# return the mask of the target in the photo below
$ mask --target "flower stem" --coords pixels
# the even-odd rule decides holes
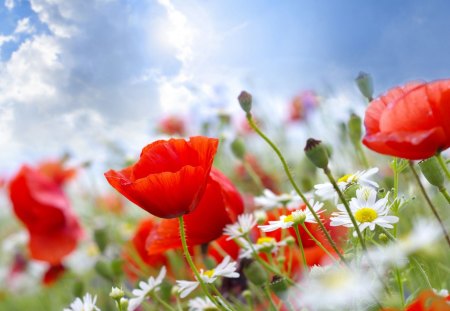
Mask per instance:
[[[366,248],[365,241],[362,235],[358,225],[351,210],[349,205],[344,196],[342,192],[338,186],[331,172],[328,167],[327,167],[323,170],[326,175],[333,186],[344,206],[347,212],[356,232],[359,240],[364,251],[368,250]]]
[[[281,275],[285,278],[290,285],[296,284],[295,283],[292,279],[287,276],[282,274],[279,270],[275,268],[270,265],[259,256],[252,243],[247,233],[244,237],[249,245],[250,248],[252,252],[253,258],[256,260],[268,270],[276,275]],[[233,240],[240,246],[242,246],[239,242],[237,238]]]
[[[309,236],[319,247],[320,248],[334,261],[337,263],[337,261],[335,257],[324,247],[320,241],[318,241],[308,229],[305,224],[302,224],[302,226],[305,231]]]
[[[260,178],[255,171],[248,161],[245,158],[244,160],[243,158],[242,163],[245,169],[255,185],[258,189],[259,192],[263,192],[265,188]]]
[[[225,298],[215,286],[214,284],[209,284],[212,286],[210,286],[215,294],[219,297],[220,301],[224,306],[227,310],[233,310],[233,309],[229,304]]]
[[[448,233],[434,205],[428,195],[416,171],[412,162],[409,162],[409,164],[410,168],[423,195],[428,204],[431,209],[433,214],[439,223],[443,232],[448,245],[450,248],[450,238]]]
[[[336,253],[344,263],[346,262],[345,258],[338,249],[335,243],[326,229],[322,221],[310,204],[300,189],[295,182],[285,159],[278,147],[260,130],[253,120],[251,113],[247,113],[246,117],[249,124],[252,128],[273,150],[277,155],[281,162],[284,170],[292,186],[296,192],[301,198],[307,207],[314,217],[320,228],[325,235],[328,241]]]
[[[437,153],[435,156],[437,159],[442,169],[449,180],[450,180],[450,172],[446,165],[445,161],[442,156],[441,153]]]
[[[308,268],[308,267],[305,254],[304,249],[301,238],[299,231],[298,225],[297,224],[293,226],[295,231],[298,242],[299,247],[301,251],[302,258],[305,270],[309,269]]]
[[[448,203],[450,203],[450,196],[445,187],[439,187],[439,190],[443,196],[444,196]]]
[[[267,283],[264,287],[264,291],[266,295],[269,300],[271,307],[272,310],[275,311],[277,310],[277,308],[269,290],[269,286]]]
[[[154,293],[151,295],[153,299],[163,306],[166,310],[172,311],[176,311],[176,309],[171,307],[169,304],[162,299],[155,293]]]
[[[200,275],[193,261],[189,252],[186,240],[186,236],[185,231],[183,215],[178,217],[179,222],[180,232],[180,236],[184,253],[187,261],[197,280],[200,284],[202,288],[202,289],[207,296],[217,307],[221,308],[220,304],[215,297],[211,295],[206,285]]]

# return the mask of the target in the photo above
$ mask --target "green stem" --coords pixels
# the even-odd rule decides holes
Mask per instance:
[[[299,247],[301,251],[302,258],[305,270],[307,271],[308,269],[308,267],[305,254],[304,249],[301,238],[299,231],[298,225],[297,224],[293,226],[295,231],[298,242]]]
[[[411,161],[409,163],[410,168],[423,195],[429,206],[432,211],[433,214],[437,220],[443,232],[448,245],[450,248],[450,238],[448,233],[438,213],[437,214],[437,210],[433,204],[426,191]]]
[[[266,295],[269,300],[271,307],[272,310],[274,311],[278,310],[277,309],[275,302],[274,302],[269,290],[269,285],[267,284],[262,287],[264,287],[264,291]]]
[[[168,303],[163,300],[155,293],[154,293],[151,295],[153,299],[163,306],[164,306],[164,308],[170,311],[176,311],[176,309],[171,307]]]
[[[450,196],[445,187],[439,187],[439,190],[443,196],[444,196],[448,203],[450,203]]]
[[[433,288],[429,279],[428,276],[425,271],[421,265],[417,260],[416,258],[412,257],[411,258],[412,261],[419,271],[427,284],[427,285],[429,288]]]
[[[394,166],[393,164],[394,172],[394,200],[396,200],[398,196],[399,180],[398,162],[398,158],[394,158]],[[393,227],[394,235],[396,238],[397,234],[397,224],[394,224]],[[398,216],[398,209],[396,209],[395,211],[394,209],[395,216]]]
[[[404,308],[405,304],[404,289],[403,282],[402,282],[400,270],[396,266],[395,271],[395,276],[397,284],[400,294],[401,298],[402,308]],[[394,158],[394,166],[393,164],[394,172],[394,200],[396,200],[398,196],[399,180],[398,159],[399,158]],[[397,235],[397,232],[398,224],[394,224],[393,227],[393,235],[395,239]],[[397,215],[398,217],[398,210],[397,208],[393,211],[396,217]],[[383,228],[385,233],[386,234],[390,234],[388,231]]]
[[[335,257],[323,246],[321,242],[317,240],[307,228],[305,224],[303,222],[302,226],[305,231],[309,236],[319,247],[320,248],[335,262],[338,263]]]
[[[338,186],[331,172],[328,167],[327,167],[323,170],[326,175],[333,186],[345,208],[348,214],[356,232],[362,247],[364,251],[368,250],[366,248],[365,241],[362,235],[357,222],[356,221],[348,203],[345,198],[342,192]]]
[[[257,187],[259,191],[259,192],[263,192],[265,188],[260,178],[253,168],[249,163],[247,160],[243,159],[242,162],[243,165],[253,182]]]
[[[292,279],[287,276],[282,274],[281,272],[270,265],[261,258],[256,251],[247,233],[244,237],[249,245],[253,255],[253,258],[256,260],[268,270],[276,275],[283,275],[283,276],[287,281],[290,285],[296,284],[295,283]],[[242,246],[242,244],[237,240],[239,239],[234,239],[234,240],[238,245]]]
[[[400,271],[396,266],[395,271],[395,276],[398,288],[399,288],[400,296],[401,298],[402,308],[404,308],[405,304],[404,290],[403,283],[401,279],[401,276]]]
[[[215,286],[214,284],[209,284],[212,286],[210,286],[213,290],[214,293],[218,296],[220,300],[226,308],[226,309],[231,310],[233,310],[232,305],[231,307],[225,298]]]
[[[362,144],[359,142],[355,147],[360,156],[361,161],[364,167],[367,169],[369,168],[369,163],[367,159],[366,155],[362,147]]]
[[[189,265],[195,276],[197,280],[200,284],[202,288],[202,289],[206,295],[217,307],[221,308],[220,304],[215,297],[210,294],[208,289],[206,285],[200,275],[193,261],[189,252],[186,240],[186,237],[184,225],[184,221],[183,216],[178,216],[180,231],[180,236],[184,253]]]
[[[446,163],[441,154],[442,153],[437,153],[435,156],[437,159],[442,169],[449,180],[450,180],[450,172],[446,165]]]
[[[418,261],[413,257],[411,257],[411,261],[415,264],[422,276],[430,288],[432,288],[431,284],[428,277],[426,273]],[[395,242],[397,241],[395,237],[386,230],[385,228],[381,227],[380,227],[383,232],[391,241]]]
[[[295,182],[285,159],[278,147],[260,130],[254,122],[250,113],[246,113],[246,117],[249,124],[252,128],[273,150],[277,155],[281,162],[284,170],[292,186],[296,192],[301,198],[307,207],[314,217],[320,228],[325,235],[328,241],[336,253],[344,263],[346,262],[345,258],[340,252],[337,247],[335,243],[326,229],[322,221],[310,204],[300,189]]]

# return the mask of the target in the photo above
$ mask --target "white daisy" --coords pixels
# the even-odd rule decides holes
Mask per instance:
[[[380,170],[376,167],[366,170],[358,171],[353,174],[348,174],[343,176],[337,180],[337,184],[340,190],[343,191],[348,187],[353,184],[357,184],[370,187],[378,188],[378,184],[368,178],[375,174]],[[330,183],[325,183],[323,184],[318,184],[314,186],[315,190],[315,194],[325,200],[333,200],[336,204],[338,200],[338,195],[334,189],[333,185]]]
[[[213,302],[207,297],[203,298],[199,297],[189,300],[188,305],[189,307],[189,311],[206,311],[219,310]]]
[[[152,275],[147,282],[141,281],[139,283],[139,288],[132,290],[132,294],[137,297],[129,299],[128,311],[133,311],[141,304],[148,294],[154,291],[158,291],[161,284],[166,274],[166,268],[164,265],[161,269],[159,274],[156,279]]]
[[[356,198],[352,198],[349,204],[351,212],[352,212],[360,230],[363,231],[367,228],[373,231],[376,225],[386,228],[393,228],[392,224],[398,222],[399,218],[395,216],[391,216],[387,215],[389,211],[388,200],[388,195],[384,198],[377,201],[376,199],[377,193],[374,189],[367,187],[362,187],[356,191]],[[353,227],[353,224],[343,204],[339,204],[337,207],[339,211],[332,214],[330,226],[338,226]]]
[[[236,272],[237,268],[237,262],[233,261],[232,263],[230,256],[226,256],[220,264],[214,269],[204,271],[202,268],[200,271],[200,277],[204,283],[213,283],[218,277],[235,278],[239,278],[239,274],[240,273]],[[178,292],[181,298],[184,298],[197,288],[200,283],[196,281],[177,280]]]
[[[396,242],[390,243],[382,247],[371,247],[365,256],[378,266],[384,268],[393,265],[401,267],[408,263],[408,256],[409,256],[421,250],[433,248],[438,240],[444,236],[439,225],[432,221],[425,219],[421,219],[413,222],[413,229],[408,235],[398,238]]]
[[[266,210],[270,210],[275,208],[282,207],[293,204],[298,206],[303,202],[301,198],[293,191],[290,193],[285,193],[277,195],[270,190],[269,189],[265,189],[262,196],[254,197],[254,201],[256,205],[261,207]]]
[[[242,244],[240,251],[239,258],[251,258],[254,252],[259,253],[259,252],[276,253],[281,246],[286,246],[286,242],[282,241],[276,242],[275,238],[269,237],[260,237],[255,244],[251,244],[247,241],[243,239],[240,240],[241,246]]]
[[[375,297],[381,292],[382,287],[376,275],[369,270],[365,270],[354,267],[348,268],[333,266],[329,266],[322,270],[308,274],[300,283],[298,287],[308,289],[298,292],[294,292],[298,305],[302,307],[306,307],[309,310],[367,310],[374,302]]]
[[[305,222],[310,223],[316,223],[314,216],[307,207],[303,210],[296,210],[292,212],[288,215],[282,215],[279,220],[275,221],[269,221],[269,225],[264,225],[258,226],[261,230],[265,232],[269,232],[274,231],[278,229],[286,229],[291,227],[295,224],[301,224]],[[309,203],[317,214],[324,212],[320,209],[323,207],[323,203],[318,202],[314,202],[314,200],[310,200]]]
[[[89,293],[86,293],[84,297],[82,299],[78,298],[77,297],[73,303],[71,303],[70,308],[64,308],[64,310],[62,311],[100,311],[100,309],[95,305],[97,297],[96,296],[92,297]]]
[[[250,232],[250,231],[256,224],[256,220],[253,214],[242,214],[238,216],[238,220],[236,223],[227,225],[224,229],[224,234],[229,236],[226,240],[231,240],[235,238],[241,237]]]

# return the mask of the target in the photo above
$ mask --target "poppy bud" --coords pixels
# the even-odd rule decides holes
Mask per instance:
[[[351,141],[353,145],[357,146],[360,143],[362,135],[362,123],[361,119],[358,115],[354,114],[351,114],[351,116],[349,120],[348,125],[349,136]]]
[[[285,278],[281,277],[282,276],[275,275],[270,283],[270,287],[275,294],[279,297],[281,298],[285,298],[285,294],[288,289],[288,285]]]
[[[106,229],[107,228],[99,228],[94,231],[94,239],[99,250],[103,253],[105,250],[108,243],[108,233]]]
[[[234,155],[237,158],[241,160],[243,160],[246,152],[245,144],[241,137],[237,137],[236,140],[235,138],[231,144],[231,149]]]
[[[313,139],[314,138],[309,138],[304,149],[306,155],[311,162],[317,167],[323,169],[327,168],[328,164],[328,152],[326,148],[321,142],[321,141]]]
[[[432,157],[425,160],[419,162],[419,165],[423,174],[430,184],[431,184],[441,189],[444,185],[444,176],[439,165],[438,160],[434,157]]]
[[[268,274],[267,273],[261,265],[261,264],[255,261],[253,261],[243,269],[243,271],[247,279],[254,284],[258,286],[262,285],[267,282],[268,278]]]
[[[249,93],[245,91],[242,91],[238,97],[238,100],[241,107],[246,113],[250,113],[252,105],[252,95]]]
[[[361,94],[369,100],[367,101],[372,101],[373,97],[373,81],[371,75],[368,74],[363,72],[360,72],[355,81]]]

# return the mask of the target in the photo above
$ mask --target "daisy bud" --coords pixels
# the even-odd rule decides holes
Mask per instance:
[[[292,218],[294,225],[299,225],[303,224],[306,219],[306,214],[304,212],[298,211],[299,212],[295,212],[291,213],[292,217]]]
[[[436,157],[432,157],[425,160],[419,162],[419,165],[423,174],[430,184],[431,184],[441,189],[444,185],[444,176],[439,165],[438,161]]]
[[[257,286],[263,285],[263,284],[267,282],[268,278],[268,274],[267,273],[264,269],[261,264],[255,261],[252,261],[251,263],[246,266],[243,270],[244,274],[248,280]]]
[[[121,298],[119,302],[120,305],[122,310],[127,310],[128,308],[129,302],[127,298]]]
[[[177,296],[179,293],[180,288],[176,285],[174,285],[171,289],[171,296]]]
[[[321,142],[321,141],[313,139],[314,138],[309,138],[304,149],[306,155],[311,162],[317,167],[323,169],[327,168],[328,164],[328,152],[326,148]]]
[[[109,296],[115,300],[117,300],[121,299],[124,295],[124,294],[123,290],[117,287],[113,287],[110,293],[109,292]]]
[[[286,262],[286,257],[282,255],[277,257],[277,262],[281,264],[284,264],[285,260]]]
[[[289,236],[284,239],[284,240],[288,246],[296,245],[296,241],[294,237],[290,236]]]
[[[267,220],[268,219],[267,214],[265,211],[261,210],[258,210],[254,212],[254,216],[256,220],[258,225],[263,225]]]
[[[355,80],[355,81],[361,94],[369,100],[367,101],[372,101],[373,97],[373,82],[372,78],[369,74],[362,72],[361,71]]]
[[[247,302],[247,304],[251,307],[253,305],[253,301],[252,292],[249,290],[247,289],[242,292],[242,295]]]
[[[241,107],[246,113],[250,113],[252,105],[252,95],[249,93],[245,91],[242,91],[238,97],[238,100]]]
[[[382,233],[380,234],[379,234],[378,238],[381,242],[386,243],[390,240],[389,239],[386,234]]]
[[[362,135],[362,123],[361,119],[358,115],[354,114],[351,114],[351,116],[348,122],[348,124],[349,136],[352,143],[356,146],[360,143]]]
[[[243,160],[246,152],[245,144],[241,137],[237,137],[236,140],[235,138],[231,144],[231,149],[234,155],[237,158],[241,160]]]

